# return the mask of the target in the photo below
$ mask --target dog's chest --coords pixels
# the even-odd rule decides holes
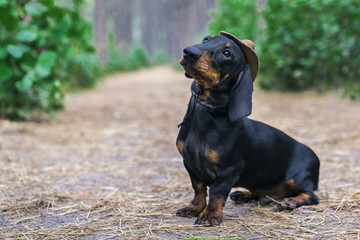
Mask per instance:
[[[183,153],[184,161],[185,165],[200,179],[209,184],[216,178],[218,169],[218,165],[220,164],[221,157],[216,146],[211,145],[204,140],[204,138],[200,137],[198,134],[190,133],[185,140],[184,145]]]
[[[236,129],[229,128],[229,123],[226,118],[218,117],[202,112],[198,112],[192,117],[190,124],[185,125],[180,131],[178,140],[183,144],[182,153],[186,167],[199,177],[198,178],[209,184],[216,178],[219,168],[225,164],[227,164],[234,147],[233,140],[236,136]]]

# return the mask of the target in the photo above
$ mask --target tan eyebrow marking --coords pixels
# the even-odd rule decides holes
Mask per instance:
[[[229,47],[231,46],[229,42],[225,44],[225,47],[231,48]]]

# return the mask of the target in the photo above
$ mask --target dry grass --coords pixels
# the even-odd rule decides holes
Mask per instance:
[[[189,80],[167,67],[162,67],[109,77],[94,90],[69,96],[66,111],[60,115],[56,123],[44,122],[40,123],[30,122],[16,123],[0,120],[0,239],[166,239],[170,238],[229,239],[360,239],[360,103],[340,99],[331,95],[319,96],[312,92],[297,94],[266,93],[256,89],[254,99],[254,109],[252,117],[278,127],[312,147],[319,156],[322,164],[320,186],[317,193],[321,201],[320,205],[303,207],[291,212],[276,212],[274,206],[261,207],[254,203],[236,205],[229,200],[224,210],[224,223],[219,227],[201,227],[193,225],[194,219],[177,217],[173,214],[191,199],[193,195],[188,177],[175,147],[177,131],[176,124],[181,122],[189,96]]]

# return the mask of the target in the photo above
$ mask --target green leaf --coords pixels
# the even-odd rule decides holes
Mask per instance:
[[[46,109],[47,108],[49,107],[49,98],[50,92],[49,94],[49,89],[48,89],[44,87],[38,89],[38,96],[41,107]]]
[[[51,74],[51,68],[50,68],[46,66],[39,65],[35,67],[35,72],[39,77],[44,78],[45,78]]]
[[[61,81],[57,79],[53,82],[53,86],[56,88],[59,88],[61,85]]]
[[[11,78],[12,77],[12,73],[11,69],[8,65],[4,63],[0,63],[0,81],[5,81]]]
[[[24,45],[13,45],[11,44],[7,46],[7,50],[9,54],[10,53],[13,57],[17,58],[21,58],[23,54],[27,49],[28,51],[28,47]]]
[[[7,53],[6,49],[2,47],[0,47],[0,60],[4,59],[6,57]]]
[[[35,72],[33,71],[29,71],[24,77],[21,81],[16,82],[16,86],[19,91],[23,92],[27,91],[32,88],[33,83],[36,79]]]
[[[8,1],[9,0],[0,0],[0,7],[3,6],[7,5]]]
[[[42,14],[46,9],[45,7],[37,3],[30,3],[26,4],[24,8],[27,13],[34,16],[38,16]]]
[[[45,51],[40,54],[40,55],[37,62],[39,64],[45,65],[52,66],[55,64],[57,57],[56,53],[53,51]]]
[[[17,40],[24,42],[30,42],[34,41],[37,37],[37,34],[33,32],[27,30],[23,30],[19,32],[16,36]]]
[[[41,53],[37,61],[35,69],[35,73],[40,77],[43,78],[48,77],[51,73],[52,69],[55,64],[57,57],[56,53],[52,51],[46,51],[42,53]]]

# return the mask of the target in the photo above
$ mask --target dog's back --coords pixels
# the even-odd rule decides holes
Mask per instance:
[[[292,179],[297,179],[303,173],[308,173],[311,184],[311,190],[316,190],[318,185],[319,167],[320,163],[318,158],[314,152],[308,147],[279,130],[264,123],[246,118],[241,119],[247,139],[247,145],[243,152],[245,152],[244,159],[246,163],[239,180],[237,186],[246,188],[250,190],[261,190],[270,189],[285,181]],[[300,181],[296,181],[300,185]]]

